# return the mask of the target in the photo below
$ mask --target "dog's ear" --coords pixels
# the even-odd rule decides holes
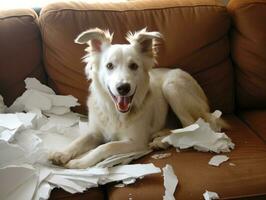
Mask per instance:
[[[144,53],[149,56],[154,57],[156,56],[158,49],[157,47],[158,43],[158,39],[162,39],[163,37],[161,33],[157,32],[147,32],[146,28],[143,29],[133,34],[132,32],[128,32],[126,38],[129,42],[129,43],[138,47],[142,54],[143,53]]]
[[[75,40],[75,43],[81,44],[85,44],[86,43],[91,47],[90,51],[102,52],[103,47],[110,46],[112,41],[113,35],[114,34],[110,34],[109,30],[104,31],[98,28],[94,28],[96,29],[90,29],[81,33]]]

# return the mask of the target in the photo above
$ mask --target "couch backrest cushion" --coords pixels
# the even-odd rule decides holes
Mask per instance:
[[[231,45],[232,57],[236,67],[236,98],[239,109],[251,109],[266,108],[266,0],[231,0],[228,6],[228,9],[232,16],[233,22],[233,26],[231,40]]]
[[[29,9],[17,9],[13,10],[0,10],[0,94],[3,95],[5,103],[9,105],[20,95],[22,94],[25,89],[24,79],[27,77],[35,77],[45,84],[46,80],[46,77],[42,63],[42,47],[41,36],[38,25],[37,15],[33,10]]]
[[[79,33],[88,29],[98,27],[103,29],[107,29],[115,33],[113,43],[122,43],[126,42],[124,36],[129,31],[135,31],[147,27],[149,31],[160,31],[164,36],[165,40],[164,44],[161,48],[158,59],[160,67],[167,67],[174,68],[179,67],[189,72],[196,78],[203,88],[208,96],[213,109],[220,109],[225,112],[232,112],[234,107],[233,88],[233,78],[231,62],[229,58],[229,51],[228,32],[230,25],[230,18],[225,7],[214,0],[194,0],[190,1],[174,0],[137,0],[133,1],[114,3],[86,3],[82,2],[60,3],[52,4],[44,8],[41,12],[40,23],[43,40],[45,66],[49,75],[49,79],[50,85],[56,89],[59,93],[66,94],[70,93],[78,97],[84,106],[86,101],[88,83],[85,78],[84,73],[84,64],[80,59],[85,55],[84,50],[85,46],[81,46],[73,42]]]

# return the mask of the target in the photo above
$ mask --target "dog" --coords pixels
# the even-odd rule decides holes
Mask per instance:
[[[88,132],[75,140],[63,150],[51,153],[49,158],[53,163],[64,166],[68,168],[85,168],[90,167],[107,158],[113,155],[138,151],[149,149],[149,144],[154,137],[165,135],[164,128],[169,107],[170,106],[184,127],[193,123],[200,117],[207,121],[213,129],[218,129],[223,125],[223,121],[212,116],[210,110],[206,96],[202,89],[193,77],[180,69],[164,69],[154,68],[156,61],[157,48],[156,41],[162,40],[162,35],[158,32],[148,32],[144,29],[134,33],[129,32],[126,37],[130,44],[112,44],[113,33],[96,28],[83,32],[76,38],[75,42],[79,44],[88,44],[87,55],[83,58],[86,63],[85,72],[88,79],[92,81],[90,85],[90,95],[87,102],[89,123],[88,127]],[[151,145],[162,147],[159,140]]]

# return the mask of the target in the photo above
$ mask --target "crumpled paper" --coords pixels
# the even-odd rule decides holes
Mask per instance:
[[[199,151],[208,152],[208,151],[217,153],[224,152],[230,152],[232,148],[233,150],[235,145],[233,144],[231,140],[225,133],[213,131],[210,126],[209,123],[205,122],[203,119],[199,118],[195,123],[187,127],[180,129],[172,130],[170,135],[163,138],[162,141],[163,143],[167,143],[177,148],[181,149],[185,149],[193,147],[195,149]],[[217,112],[215,112],[216,116]]]
[[[212,200],[219,199],[219,197],[217,193],[215,192],[207,191],[207,189],[203,195],[204,199],[207,200]]]

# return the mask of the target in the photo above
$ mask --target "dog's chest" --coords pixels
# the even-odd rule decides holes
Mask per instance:
[[[95,124],[97,124],[98,129],[100,130],[105,140],[105,142],[112,141],[120,140],[125,133],[128,132],[129,127],[129,123],[123,119],[111,112],[106,111],[95,105],[95,109],[93,109],[93,120]]]
[[[115,141],[123,139],[123,138],[128,131],[129,127],[128,127],[127,123],[124,122],[116,118],[110,116],[106,116],[106,115],[99,118],[99,122],[101,127],[101,131],[103,136],[105,140],[105,142],[111,141]]]

